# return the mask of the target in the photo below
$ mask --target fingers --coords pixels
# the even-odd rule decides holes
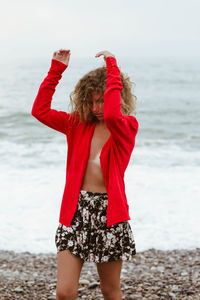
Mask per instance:
[[[114,58],[114,55],[110,52],[106,50],[102,51],[101,51],[96,54],[95,57],[98,57],[102,55],[104,56],[104,60],[105,59],[109,56],[113,56]]]
[[[70,51],[70,49],[66,50],[65,49],[62,49],[58,50],[59,53],[64,52],[69,53]]]
[[[71,54],[70,51],[70,49],[64,50],[66,49],[59,49],[59,50],[54,52],[54,55],[58,54],[57,55],[67,54]]]
[[[96,57],[100,57],[98,56],[104,55],[104,52],[100,51],[102,52],[98,52],[95,56]]]
[[[60,49],[57,51],[63,51],[70,52],[70,49]]]

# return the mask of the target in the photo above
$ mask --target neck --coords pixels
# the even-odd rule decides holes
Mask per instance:
[[[97,120],[97,123],[100,125],[105,125],[105,123],[104,119],[102,120]]]

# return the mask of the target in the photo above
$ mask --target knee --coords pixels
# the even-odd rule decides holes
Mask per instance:
[[[77,291],[71,288],[60,288],[58,287],[56,291],[56,300],[75,300],[77,295]]]
[[[105,287],[101,287],[101,290],[103,295],[105,299],[110,300],[122,299],[122,296],[120,287],[115,288],[113,287],[107,287],[103,286]]]

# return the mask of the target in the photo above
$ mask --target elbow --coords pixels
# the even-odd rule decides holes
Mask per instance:
[[[35,112],[34,108],[32,108],[31,113],[31,114],[34,118],[36,115],[36,110]]]
[[[38,118],[38,113],[36,109],[35,109],[33,105],[31,112],[31,115],[36,118]]]
[[[137,134],[139,128],[139,124],[137,120],[134,116],[131,116],[133,121],[132,126],[135,130]]]
[[[31,110],[31,115],[34,116],[34,111],[33,106]]]

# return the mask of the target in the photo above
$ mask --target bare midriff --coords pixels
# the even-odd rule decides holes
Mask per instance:
[[[103,192],[101,193],[107,192],[100,162],[100,157],[101,151],[104,145],[108,139],[110,135],[110,132],[106,126],[106,124],[101,122],[96,124],[92,138],[91,143],[90,152],[83,179],[81,189],[86,191],[97,192]]]

